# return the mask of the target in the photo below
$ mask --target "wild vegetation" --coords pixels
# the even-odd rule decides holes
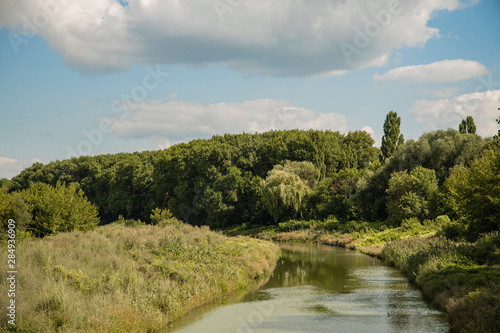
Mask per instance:
[[[273,269],[278,257],[278,248],[271,243],[244,237],[229,238],[211,231],[206,227],[193,227],[172,219],[162,222],[160,226],[125,226],[135,224],[125,220],[84,233],[77,231],[60,233],[43,238],[29,238],[19,244],[15,253],[23,274],[17,274],[16,311],[16,326],[8,325],[8,316],[1,316],[0,323],[1,328],[22,332],[151,332],[159,329],[196,307],[219,298],[226,297],[231,291],[242,290],[265,279]],[[0,271],[0,289],[7,290],[7,268]],[[7,308],[8,297],[1,297],[0,304],[2,308]],[[0,250],[7,254],[6,244]]]
[[[424,288],[431,282],[436,285],[429,297],[441,297],[451,285],[439,282],[448,279],[446,271],[453,246],[482,251],[488,238],[491,251],[498,251],[495,234],[500,228],[500,137],[483,138],[475,134],[475,126],[472,117],[467,117],[459,126],[459,131],[451,129],[425,133],[417,140],[404,140],[400,130],[401,119],[392,110],[386,117],[381,150],[373,147],[374,141],[365,131],[357,131],[346,134],[328,131],[273,131],[265,133],[216,136],[209,140],[199,140],[178,144],[161,151],[74,158],[47,164],[36,163],[11,180],[0,179],[0,215],[3,220],[13,217],[19,220],[17,233],[31,244],[38,244],[30,236],[42,237],[64,231],[84,231],[97,236],[96,224],[104,225],[116,220],[123,226],[137,226],[156,225],[165,220],[182,220],[191,225],[205,225],[232,233],[250,233],[267,239],[317,241],[356,248],[368,253],[384,256],[388,261],[404,270],[410,257],[416,258],[432,244],[455,244],[442,251],[425,253],[424,258],[434,258],[432,274],[413,279]],[[472,321],[466,325],[454,324],[468,316],[453,315],[453,309],[473,309],[485,315],[498,315],[498,298],[473,297],[498,290],[498,284],[495,278],[489,288],[468,283],[487,274],[499,274],[498,262],[485,255],[484,259],[459,257],[460,269],[467,269],[467,279],[458,287],[463,293],[452,293],[443,301],[436,301],[450,311],[454,327],[465,332],[474,332],[482,327]],[[409,249],[405,242],[407,237],[416,237],[417,247]],[[420,274],[412,268],[409,274]],[[493,307],[481,311],[482,306]]]

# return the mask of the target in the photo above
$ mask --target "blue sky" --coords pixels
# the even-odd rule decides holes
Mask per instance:
[[[461,119],[473,114],[480,136],[491,136],[499,129],[494,120],[500,115],[496,108],[500,107],[500,2],[496,0],[471,1],[373,0],[368,7],[362,0],[342,1],[263,1],[195,1],[181,4],[173,0],[132,0],[125,6],[114,0],[48,0],[43,7],[36,0],[7,0],[0,3],[0,86],[2,101],[0,112],[0,177],[10,178],[35,161],[48,162],[73,156],[161,149],[178,142],[225,133],[259,132],[275,129],[309,128],[338,130],[342,132],[364,129],[379,143],[386,114],[393,109],[402,117],[402,131],[407,139],[416,139],[424,132],[440,128],[457,127]]]

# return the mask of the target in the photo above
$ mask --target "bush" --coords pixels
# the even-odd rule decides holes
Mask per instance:
[[[306,229],[312,226],[313,222],[314,221],[312,221],[291,220],[290,220],[286,222],[282,222],[278,224],[278,230],[281,232],[289,232],[299,230]]]
[[[462,239],[464,236],[468,234],[468,226],[466,222],[462,219],[458,220],[450,221],[446,221],[442,226],[442,233],[446,238],[458,240],[458,239]]]
[[[157,225],[162,221],[164,221],[169,220],[173,218],[173,214],[171,213],[169,209],[165,209],[155,208],[150,216],[152,226],[153,225]]]
[[[437,217],[436,217],[435,221],[435,225],[439,226],[443,226],[451,222],[450,218],[446,215],[441,215]]]
[[[421,226],[421,225],[420,221],[416,218],[412,217],[413,218],[407,218],[402,220],[401,225],[402,228],[407,229],[412,229]]]
[[[146,225],[146,223],[141,221],[140,219],[136,220],[132,219],[126,219],[121,215],[120,214],[117,221],[113,222],[113,224],[120,225],[127,227],[137,227]]]
[[[75,185],[66,186],[66,185],[58,182],[55,187],[41,183],[31,183],[29,188],[20,192],[21,197],[27,205],[28,210],[33,219],[27,224],[26,229],[38,237],[54,234],[61,231],[70,231],[74,230],[87,231],[96,227],[99,222],[98,212],[97,207],[89,202],[80,189],[78,192]]]

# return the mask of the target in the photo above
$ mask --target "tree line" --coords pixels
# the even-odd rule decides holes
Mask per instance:
[[[46,164],[36,163],[10,180],[0,179],[0,217],[15,216],[24,221],[26,230],[40,236],[71,229],[87,230],[100,223],[109,223],[119,219],[133,219],[155,224],[154,216],[172,216],[194,225],[208,225],[215,228],[225,228],[240,224],[268,225],[292,219],[387,220],[396,225],[409,218],[424,220],[447,214],[452,221],[449,231],[458,235],[474,234],[498,228],[500,191],[498,139],[476,136],[472,116],[460,124],[459,130],[440,130],[424,134],[417,140],[404,141],[400,128],[401,119],[392,110],[386,117],[381,149],[373,147],[374,141],[367,132],[356,131],[345,134],[331,131],[301,130],[271,131],[266,133],[225,135],[178,144],[165,150],[78,157]],[[485,202],[482,197],[492,197]]]

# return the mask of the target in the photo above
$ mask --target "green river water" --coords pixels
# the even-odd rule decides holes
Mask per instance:
[[[381,260],[346,249],[316,244],[286,244],[281,245],[282,255],[270,280],[259,289],[243,295],[234,295],[226,300],[200,308],[172,325],[164,332],[189,333],[232,333],[249,332],[262,333],[309,332],[313,333],[332,332],[365,332],[369,333],[384,332],[449,332],[444,315],[424,302],[422,295],[398,270],[386,266]]]

